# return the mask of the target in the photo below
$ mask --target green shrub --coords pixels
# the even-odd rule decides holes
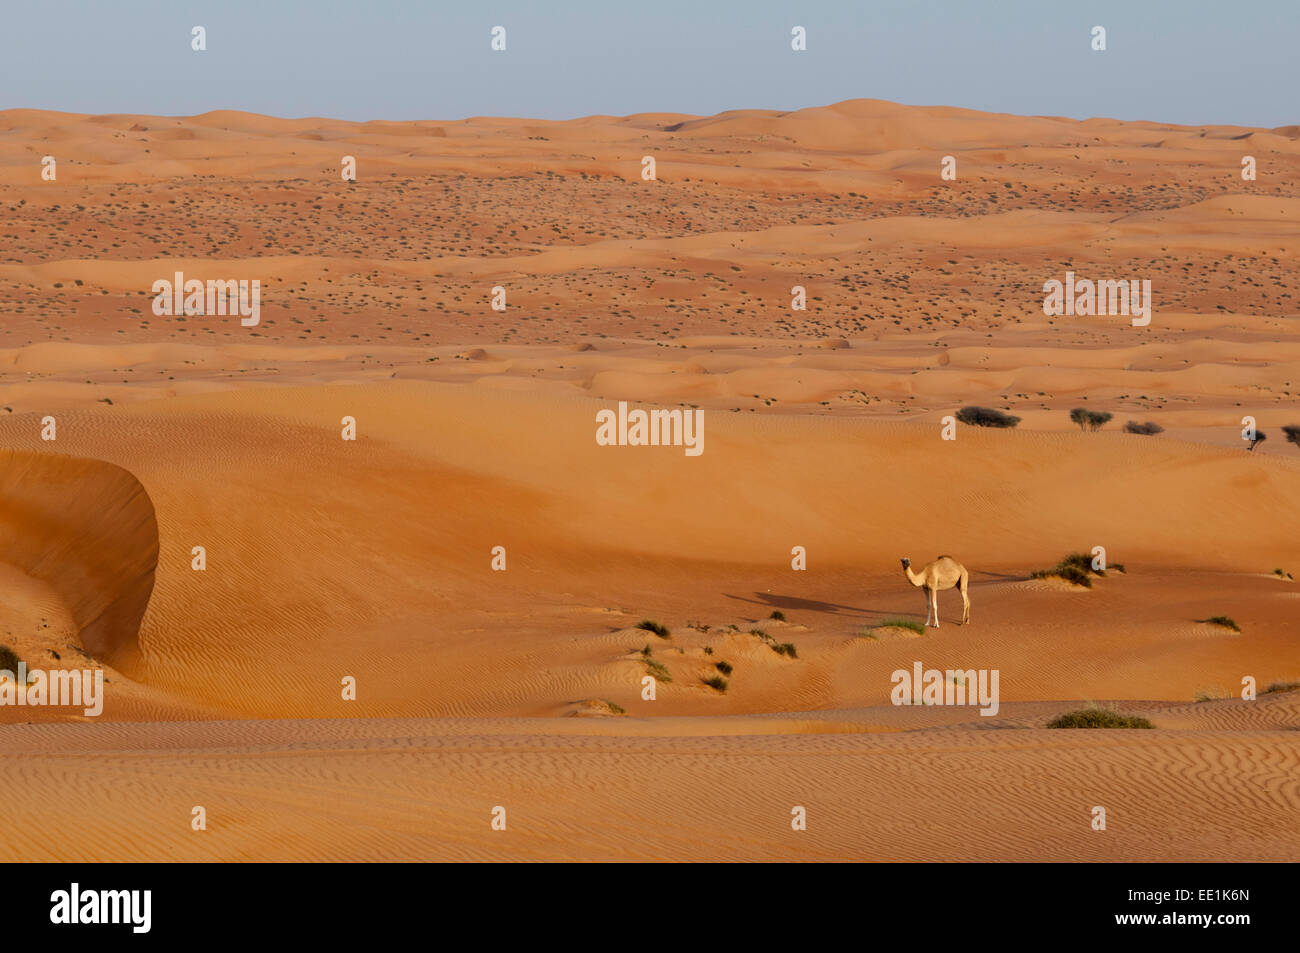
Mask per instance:
[[[1154,422],[1149,421],[1145,423],[1140,423],[1130,420],[1125,425],[1124,429],[1127,433],[1143,435],[1154,435],[1163,432],[1164,428]]]
[[[670,632],[667,628],[656,622],[651,620],[643,620],[637,626],[637,628],[651,632],[662,638],[666,639],[670,637]]]
[[[770,614],[769,619],[779,621],[785,621],[785,616],[783,612],[779,610],[775,610]]]
[[[668,683],[673,681],[670,672],[663,664],[653,660],[648,659],[645,661],[647,674],[653,675],[658,682]]]
[[[16,678],[21,660],[14,650],[6,645],[0,645],[0,670],[6,670],[12,672]]]
[[[733,671],[733,667],[728,661],[720,661],[715,664],[715,668],[724,675],[731,675]]]
[[[704,684],[709,686],[720,692],[726,692],[728,685],[728,681],[720,676],[714,676],[707,679],[703,679]]]
[[[1031,574],[1031,578],[1040,579],[1054,577],[1085,588],[1091,588],[1092,584],[1090,576],[1076,567],[1067,565],[1060,565],[1052,569],[1035,571]]]
[[[1113,415],[1107,412],[1092,411],[1085,408],[1075,408],[1070,411],[1070,420],[1081,428],[1096,431],[1112,419]]]
[[[1060,567],[1068,567],[1075,568],[1084,572],[1092,572],[1098,575],[1104,575],[1104,571],[1094,570],[1092,566],[1092,559],[1088,554],[1077,552],[1069,554],[1062,559],[1058,565]]]
[[[1263,690],[1263,694],[1286,692],[1292,691],[1300,688],[1300,682],[1294,681],[1289,682],[1277,682],[1271,683],[1268,687]]]
[[[1065,728],[1110,728],[1133,729],[1150,729],[1154,727],[1150,721],[1140,716],[1126,716],[1110,709],[1093,707],[1070,712],[1060,715],[1047,724],[1048,728],[1058,729]]]
[[[1087,553],[1070,553],[1060,560],[1056,566],[1050,569],[1036,571],[1031,574],[1031,578],[1037,579],[1055,577],[1085,588],[1092,588],[1092,575],[1105,576],[1105,571],[1092,569],[1092,559]],[[1112,568],[1123,570],[1122,564],[1112,564]]]
[[[1072,566],[1067,566],[1060,569],[1056,574],[1060,578],[1069,583],[1086,588],[1091,588],[1092,584],[1091,577],[1084,571]]]
[[[956,415],[956,419],[967,425],[1003,429],[1014,428],[1022,419],[995,409],[977,406],[967,406],[958,411]]]
[[[921,635],[925,634],[925,625],[914,620],[898,618],[890,618],[882,621],[876,625],[871,627],[873,629],[892,627],[896,627],[909,630]]]
[[[774,644],[773,648],[778,654],[785,655],[791,658],[797,658],[796,646],[792,643],[781,643],[779,644]]]

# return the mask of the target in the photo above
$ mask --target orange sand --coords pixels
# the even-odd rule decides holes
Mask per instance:
[[[1300,681],[1300,542],[1300,453],[1277,428],[1300,421],[1300,335],[1296,335],[1300,143],[1293,131],[1013,117],[858,101],[793,113],[363,124],[217,113],[187,118],[0,112],[0,194],[7,248],[0,258],[0,641],[39,668],[106,666],[106,713],[0,706],[0,799],[41,842],[0,848],[0,859],[1300,859],[1300,692],[1239,700],[1244,675],[1266,685]],[[705,410],[704,453],[595,445],[595,413],[620,401]],[[234,318],[153,316],[151,282],[179,270],[194,277],[262,279],[262,324],[247,330]],[[1041,283],[1070,269],[1083,276],[1152,278],[1154,320],[1043,316]],[[892,707],[890,673],[917,660],[932,668],[998,668],[1002,710]],[[971,569],[972,625],[961,627],[957,594],[940,593],[941,629],[871,629],[890,617],[923,619],[923,596],[902,577],[900,555],[921,563],[949,552]],[[1156,731],[1043,731],[1048,719],[1095,699],[1150,717]],[[1028,575],[1097,544],[1124,567],[1085,590]],[[941,417],[976,402],[1022,416],[1019,429],[940,436]],[[1082,433],[1067,420],[1076,405],[1116,415],[1102,433]],[[645,645],[673,677],[644,701]],[[1271,437],[1254,453],[1238,437],[1246,413]],[[733,666],[725,694],[703,684],[721,660]],[[1118,432],[1127,419],[1162,423],[1159,437]],[[797,646],[797,658],[776,654],[752,629]],[[659,181],[639,181],[641,155],[657,155]],[[959,180],[939,181],[941,155],[958,156]],[[1259,182],[1239,180],[1244,153],[1260,159]],[[358,183],[339,181],[343,154],[358,157]],[[59,158],[57,182],[39,180],[42,154]],[[789,309],[792,285],[808,287],[808,311]],[[808,831],[790,830],[791,806],[808,807]],[[1090,830],[1092,806],[1108,806],[1108,831]],[[208,809],[209,831],[190,830],[192,806]],[[488,827],[494,805],[508,808],[508,831]],[[645,618],[670,627],[668,640],[635,627]],[[510,295],[505,313],[487,305],[496,284]],[[491,571],[492,547],[506,547],[507,571]],[[807,548],[807,571],[791,570],[793,546]],[[339,439],[344,416],[357,420],[358,440]],[[57,418],[57,440],[40,439],[45,415]],[[191,569],[192,547],[206,547],[207,570]],[[344,676],[357,679],[356,701],[339,697]],[[1230,615],[1240,633],[1199,621]]]

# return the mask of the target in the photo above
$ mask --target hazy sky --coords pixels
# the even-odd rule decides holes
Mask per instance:
[[[1300,0],[640,0],[209,0],[3,0],[0,10],[0,107],[180,115],[229,108],[293,117],[452,119],[484,114],[552,118],[655,111],[707,114],[734,108],[790,109],[864,97],[1015,113],[1271,126],[1300,122]],[[795,24],[807,27],[808,50],[792,53],[789,32]],[[507,52],[490,51],[490,30],[497,24],[507,28]],[[191,51],[191,27],[207,28],[207,52]],[[1108,51],[1090,50],[1090,29],[1106,27]]]

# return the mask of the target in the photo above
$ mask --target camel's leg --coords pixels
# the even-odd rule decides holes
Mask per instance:
[[[937,597],[938,589],[936,588],[931,590],[931,596],[933,603],[934,626],[936,629],[940,627],[939,616],[938,598]]]
[[[925,627],[931,627],[932,610],[931,593],[927,586],[923,591],[927,607],[927,611],[925,623]]]
[[[960,580],[960,592],[963,602],[963,613],[962,624],[965,625],[969,623],[970,617],[970,603],[968,595],[968,574],[963,573]]]

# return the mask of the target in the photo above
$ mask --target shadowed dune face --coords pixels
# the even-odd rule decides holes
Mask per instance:
[[[102,461],[52,454],[0,449],[0,559],[49,585],[62,599],[88,652],[129,673],[139,660],[138,632],[152,591],[159,550],[158,530],[152,501],[140,483],[127,470]]]

